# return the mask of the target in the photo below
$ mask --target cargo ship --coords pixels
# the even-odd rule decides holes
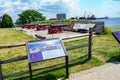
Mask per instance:
[[[108,19],[110,18],[106,16],[104,17],[98,17],[100,18],[92,17],[79,17],[79,19],[84,20],[90,20],[103,19]]]
[[[90,20],[103,19],[109,19],[109,17],[108,16],[102,17],[97,18],[94,14],[89,15],[91,14],[87,15],[87,18],[86,15],[86,10],[83,17],[79,17],[79,19],[84,20]]]

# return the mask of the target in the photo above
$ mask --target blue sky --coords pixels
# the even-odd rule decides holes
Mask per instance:
[[[68,18],[72,17],[76,17],[83,16],[86,11],[86,16],[88,15],[95,14],[96,17],[102,17],[106,16],[111,17],[120,17],[120,0],[0,0],[0,16],[1,16],[5,13],[9,14],[13,19],[14,21],[18,18],[18,14],[19,14],[24,10],[29,9],[33,9],[38,11],[42,13],[44,13],[42,14],[48,18],[46,19],[52,18],[56,18],[56,14],[59,13],[66,13],[67,17]]]

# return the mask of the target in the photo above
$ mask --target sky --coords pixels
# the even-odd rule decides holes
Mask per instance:
[[[0,0],[0,16],[1,16],[6,13],[10,15],[14,21],[18,18],[18,14],[20,14],[23,10],[32,9],[33,9],[42,13],[43,13],[44,17],[45,15],[47,19],[54,18],[56,18],[56,14],[59,13],[65,13],[67,17],[68,18],[73,17],[77,17],[84,16],[85,12],[87,17],[87,15],[91,15],[93,14],[97,17],[102,17],[106,16],[111,17],[120,17],[120,0]]]

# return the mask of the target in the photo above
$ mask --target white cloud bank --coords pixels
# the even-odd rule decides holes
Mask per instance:
[[[120,13],[119,6],[120,8],[119,4],[120,0],[105,0],[104,4],[98,7],[94,7],[93,9],[85,8],[84,8],[80,5],[80,1],[82,0],[0,0],[0,14],[1,12],[0,16],[1,16],[5,13],[9,14],[14,20],[14,21],[18,18],[18,14],[19,14],[24,10],[28,9],[32,9],[42,12],[48,19],[54,17],[52,18],[56,17],[56,13],[66,13],[67,15],[67,17],[76,16],[82,16],[85,10],[89,11],[90,13],[91,11],[97,15],[101,16],[106,15],[115,16],[112,14],[117,14],[115,15],[120,16],[119,13]]]

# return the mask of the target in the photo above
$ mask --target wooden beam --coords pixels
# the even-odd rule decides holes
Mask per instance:
[[[23,43],[13,44],[9,44],[1,46],[0,45],[0,49],[6,48],[17,47],[21,46],[25,46],[25,42],[21,42]]]
[[[1,61],[2,64],[4,64],[17,61],[23,60],[27,59],[27,55],[25,56],[18,57],[16,58],[12,58],[5,60]]]
[[[74,46],[68,47],[66,48],[67,52],[69,50],[80,48],[89,46],[88,42],[87,44],[83,44]]]
[[[73,38],[84,37],[89,36],[89,34],[84,34],[86,35],[81,35],[68,37],[64,38],[61,39],[63,40],[72,39]]]
[[[91,59],[92,55],[92,28],[89,29],[89,35],[90,33],[89,38],[88,44],[89,42],[88,51],[88,58]]]
[[[3,64],[4,64],[17,61],[23,60],[27,59],[27,55],[25,56],[21,56],[16,58],[12,58],[5,60],[1,61],[2,63]],[[68,47],[65,49],[68,50],[66,51],[75,49],[85,47],[89,46],[89,44],[80,44],[82,45],[79,45]]]

